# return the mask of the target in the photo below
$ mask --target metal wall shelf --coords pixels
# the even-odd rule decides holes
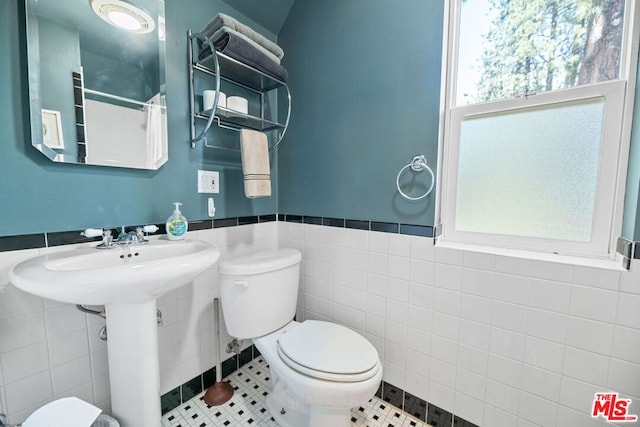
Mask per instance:
[[[227,56],[215,50],[211,41],[199,33],[193,33],[189,29],[188,36],[189,77],[191,125],[191,142],[192,148],[196,147],[198,142],[203,141],[206,147],[228,149],[208,144],[206,135],[214,122],[221,128],[239,131],[244,128],[273,133],[270,143],[270,150],[276,148],[282,140],[287,130],[291,113],[291,94],[286,83],[248,65]],[[195,87],[196,83],[196,72],[205,74],[214,77],[216,94],[213,104],[217,106],[221,80],[254,93],[260,98],[260,115],[245,114],[220,107],[215,108],[215,110],[197,111]],[[265,97],[268,92],[279,90],[286,94],[287,104],[286,118],[283,123],[266,117]],[[193,54],[200,51],[199,41],[203,47],[209,49],[212,53],[201,59]],[[198,121],[206,121],[204,128],[199,135],[196,130]]]
[[[234,126],[239,129],[243,128],[247,128],[259,131],[265,132],[273,130],[284,130],[284,125],[280,123],[247,114],[242,113],[224,108],[218,107],[215,114],[218,118],[220,122],[228,126]],[[208,121],[212,111],[210,110],[194,114],[197,119],[206,120]]]

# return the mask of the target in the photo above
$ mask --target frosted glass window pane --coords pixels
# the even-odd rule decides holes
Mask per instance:
[[[465,119],[461,124],[455,229],[459,231],[558,239],[587,242],[591,239],[603,127],[604,97],[585,101],[561,103],[555,105]]]

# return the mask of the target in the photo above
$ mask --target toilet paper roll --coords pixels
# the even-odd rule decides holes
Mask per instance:
[[[24,427],[90,427],[102,411],[96,407],[75,397],[69,397],[56,400],[41,407],[34,412],[22,425]]]
[[[227,98],[227,104],[226,108],[244,114],[248,114],[248,99],[238,96],[231,96]]]
[[[213,108],[216,90],[204,90],[203,93],[203,111],[207,111]],[[227,103],[227,98],[225,93],[219,92],[218,107],[225,108]]]

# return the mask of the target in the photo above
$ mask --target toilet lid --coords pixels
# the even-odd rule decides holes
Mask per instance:
[[[277,347],[282,360],[292,368],[313,377],[336,381],[363,381],[375,375],[379,367],[379,360],[377,352],[374,346],[362,336],[350,329],[337,324],[321,321],[307,320],[297,327],[292,329],[280,336]]]

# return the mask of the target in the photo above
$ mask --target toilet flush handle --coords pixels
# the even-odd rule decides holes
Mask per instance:
[[[233,282],[234,286],[238,286],[244,288],[244,289],[248,288],[249,284],[249,282],[245,280],[236,280]]]

